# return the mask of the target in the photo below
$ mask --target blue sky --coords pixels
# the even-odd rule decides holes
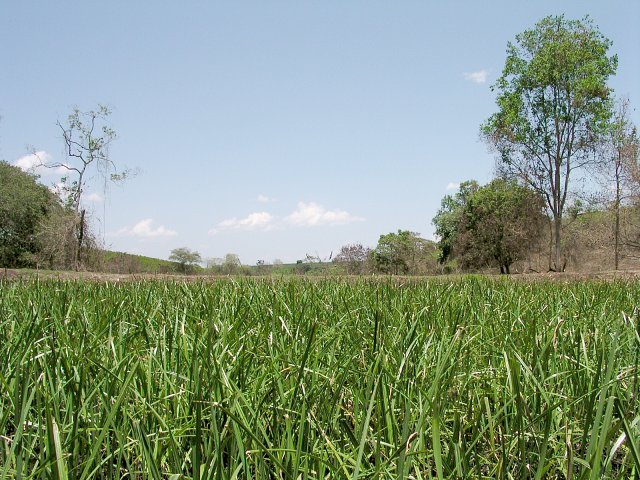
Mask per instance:
[[[260,259],[294,261],[309,254],[327,257],[345,243],[358,242],[374,247],[380,234],[405,228],[432,237],[431,220],[451,186],[465,179],[490,180],[495,161],[478,136],[479,124],[496,110],[490,86],[503,68],[507,42],[548,14],[564,14],[573,19],[589,14],[620,56],[618,74],[610,81],[617,95],[628,96],[635,109],[631,117],[639,125],[640,85],[640,1],[535,1],[441,1],[300,1],[136,2],[3,2],[0,12],[0,159],[26,165],[31,149],[53,161],[64,161],[64,149],[56,120],[63,121],[75,106],[87,111],[102,102],[113,109],[109,122],[119,135],[109,151],[113,162],[139,170],[137,176],[105,193],[97,181],[87,191],[86,205],[108,248],[165,258],[174,247],[187,246],[210,258],[236,252],[245,265]],[[48,171],[40,180],[55,184],[56,176]]]

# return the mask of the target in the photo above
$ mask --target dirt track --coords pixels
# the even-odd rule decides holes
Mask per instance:
[[[151,280],[184,281],[212,281],[231,277],[223,276],[163,274],[121,274],[92,272],[56,271],[24,269],[1,269],[0,274],[0,280],[7,279],[11,280],[24,279],[69,280],[80,280],[98,282],[121,282]],[[593,280],[611,281],[616,280],[640,280],[640,270],[622,270],[616,271],[610,270],[608,271],[589,272],[537,273],[515,274],[508,275],[490,274],[485,276],[492,278],[507,278],[520,281],[559,281],[563,282]],[[457,275],[449,275],[418,277],[392,277],[398,279],[417,280],[421,278],[426,279],[454,279],[462,277]],[[309,276],[308,279],[337,278],[332,276]],[[384,274],[374,276],[363,276],[363,278],[390,278]],[[246,277],[250,278],[271,278],[269,277]],[[349,278],[359,278],[357,277],[345,277]]]

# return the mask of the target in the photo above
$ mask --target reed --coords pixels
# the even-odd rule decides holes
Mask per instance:
[[[147,281],[115,284],[65,281],[3,281],[0,289],[0,478],[112,479],[347,478],[568,478],[637,478],[640,471],[639,284],[627,282],[530,283],[470,277],[452,281],[249,279],[194,283]]]

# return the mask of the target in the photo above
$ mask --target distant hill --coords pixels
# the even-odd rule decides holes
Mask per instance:
[[[221,265],[205,268],[194,265],[189,273],[203,275],[298,275],[302,274],[309,275],[328,275],[338,273],[339,267],[333,262],[314,262],[312,263],[297,263],[270,265],[246,265],[238,266],[230,270]],[[145,256],[107,250],[102,252],[96,269],[105,273],[132,274],[144,273],[153,274],[183,274],[179,263],[167,260]]]
[[[234,275],[257,276],[273,275],[278,276],[285,275],[337,275],[345,273],[342,266],[333,262],[300,262],[294,263],[288,263],[260,265],[242,265],[228,268],[223,265],[217,265],[207,268],[198,265],[191,267],[189,274],[221,276]],[[94,270],[105,273],[128,274],[184,274],[179,263],[167,260],[115,251],[102,251]]]
[[[177,262],[139,255],[129,254],[129,253],[109,251],[103,251],[100,261],[100,266],[99,270],[106,273],[119,273],[123,274],[146,273],[162,274],[173,273],[180,273],[180,266]]]

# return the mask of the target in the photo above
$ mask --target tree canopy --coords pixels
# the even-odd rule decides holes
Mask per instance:
[[[429,265],[435,263],[434,255],[435,248],[434,243],[428,240],[421,238],[417,233],[406,230],[398,230],[397,233],[390,233],[380,236],[377,246],[373,251],[373,261],[377,270],[385,273],[396,274],[423,273]]]
[[[458,192],[453,195],[447,195],[442,199],[441,206],[431,223],[436,227],[435,233],[439,240],[438,244],[439,252],[438,258],[441,263],[444,263],[451,257],[458,233],[458,227],[460,223],[460,218],[467,203],[471,197],[479,189],[479,184],[474,180],[461,182]]]
[[[39,234],[41,223],[58,206],[58,199],[49,189],[37,181],[37,176],[24,172],[20,169],[0,160],[0,265],[6,267],[17,267],[32,266],[34,262],[34,257],[41,249]]]
[[[540,238],[547,220],[544,214],[544,204],[539,194],[531,189],[518,184],[514,180],[495,179],[472,194],[461,211],[454,249],[460,262],[460,266],[465,269],[474,269],[486,267],[499,267],[502,273],[509,273],[511,265],[516,261],[525,258]]]
[[[188,271],[195,265],[203,261],[202,260],[200,253],[192,250],[187,247],[180,247],[172,250],[169,257],[169,260],[176,262],[180,265],[180,269],[184,272]]]
[[[574,173],[592,160],[594,148],[608,129],[612,111],[612,94],[606,82],[617,70],[617,56],[607,56],[611,42],[603,36],[588,17],[582,20],[569,20],[562,16],[549,16],[537,23],[535,27],[516,36],[515,42],[508,44],[506,61],[502,74],[493,87],[497,94],[498,111],[483,124],[482,131],[486,139],[497,150],[499,171],[503,175],[520,178],[543,196],[554,221],[555,269],[561,269],[561,236],[562,218]]]
[[[353,275],[360,274],[364,272],[368,261],[371,255],[371,250],[359,243],[355,243],[353,244],[349,244],[342,246],[340,252],[333,258],[333,262],[344,266],[347,274]]]

